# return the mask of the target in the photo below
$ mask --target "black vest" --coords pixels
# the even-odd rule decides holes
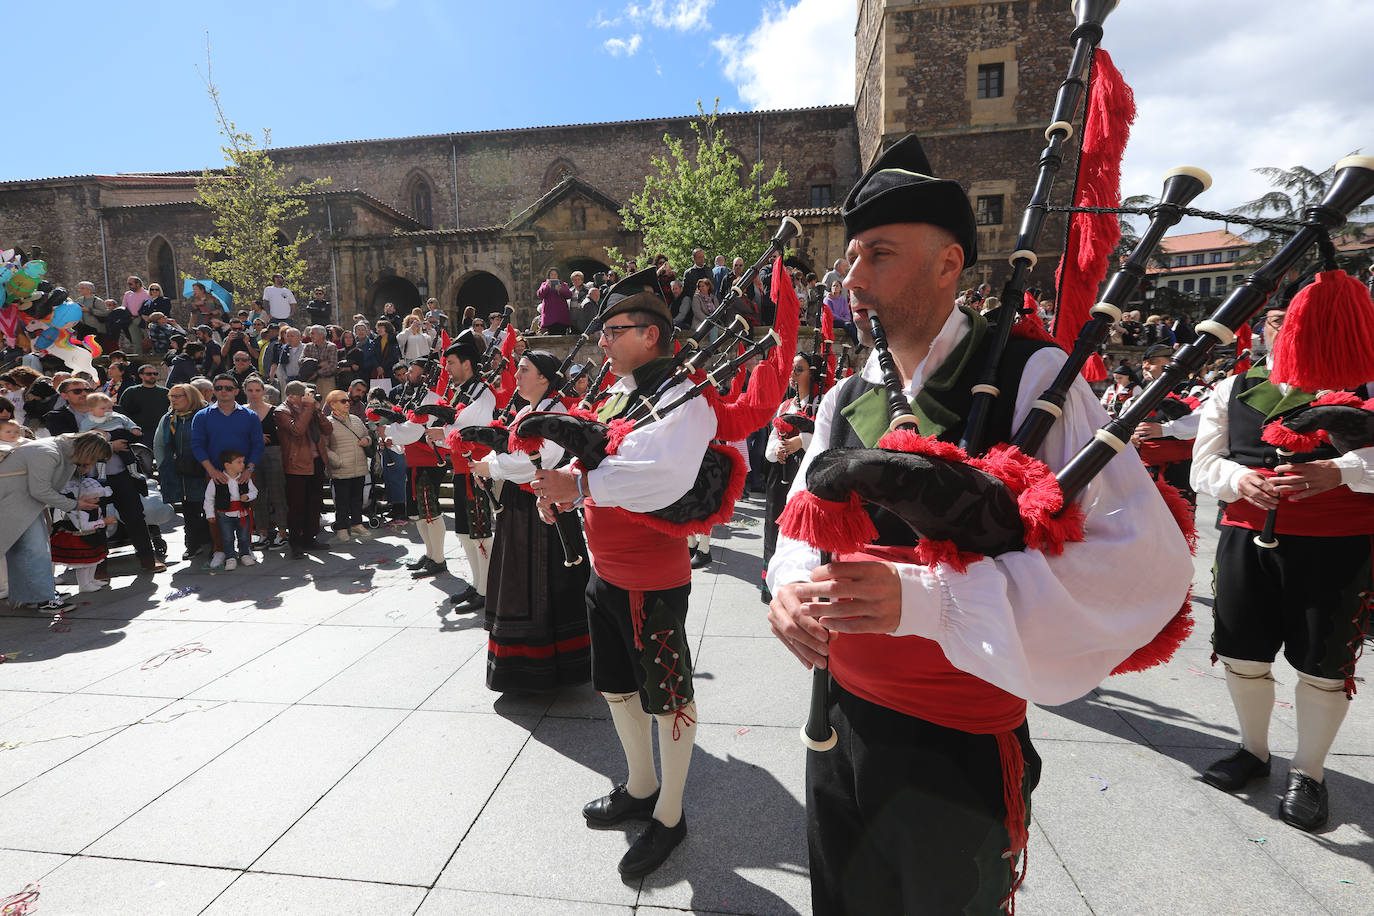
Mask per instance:
[[[1268,382],[1267,377],[1252,376],[1250,372],[1238,377],[1231,391],[1228,406],[1229,459],[1251,468],[1273,468],[1280,464],[1297,463],[1337,457],[1339,453],[1331,445],[1324,444],[1315,451],[1279,457],[1274,446],[1264,442],[1262,436],[1264,426],[1297,410],[1307,407],[1311,403],[1301,403],[1269,416],[1241,398],[1242,394]]]
[[[996,384],[1000,392],[992,403],[986,431],[989,441],[998,443],[1011,439],[1013,414],[1025,365],[1033,353],[1055,343],[1014,337],[1009,339],[998,367]],[[927,392],[935,401],[959,419],[936,436],[940,441],[957,442],[962,438],[972,401],[972,386],[981,381],[992,336],[991,327],[960,374],[947,390]],[[842,413],[842,409],[868,392],[881,386],[866,382],[857,374],[843,381],[836,393],[829,448],[865,448],[863,442]],[[914,545],[919,539],[909,526],[882,508],[869,504],[864,505],[878,532],[877,544],[893,546]]]

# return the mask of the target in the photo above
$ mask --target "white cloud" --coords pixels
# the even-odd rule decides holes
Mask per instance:
[[[786,108],[853,102],[855,81],[855,4],[836,0],[798,0],[790,4],[778,1],[765,8],[760,23],[746,37],[726,35],[712,42],[721,57],[726,78],[735,84],[742,100],[755,109]]]
[[[630,3],[624,12],[631,20],[640,23],[648,22],[657,27],[673,29],[684,32],[709,27],[708,14],[714,4],[714,0],[651,0],[644,4]]]
[[[637,33],[632,35],[627,39],[614,38],[604,41],[603,48],[613,56],[633,56],[639,49],[642,42],[642,36]]]

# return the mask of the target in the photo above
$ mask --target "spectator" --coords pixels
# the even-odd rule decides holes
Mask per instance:
[[[400,322],[401,317],[394,303],[390,302],[385,302],[378,320],[384,319],[391,323],[394,329]]]
[[[141,498],[146,492],[146,482],[130,473],[125,460],[130,455],[128,438],[116,438],[111,441],[112,454],[105,462],[105,481],[113,492],[111,499],[145,572],[160,572],[167,568],[157,556],[144,515]],[[87,398],[92,391],[89,381],[83,376],[73,376],[61,382],[58,389],[61,400],[44,418],[46,428],[52,436],[90,430],[97,420],[90,415]]]
[[[595,286],[589,286],[587,296],[571,313],[572,324],[571,331],[578,334],[583,333],[600,310],[600,302],[602,293],[600,288]]]
[[[198,341],[188,342],[183,351],[172,358],[168,364],[170,368],[167,379],[168,387],[176,384],[188,382],[201,373],[201,360],[204,353],[204,345]]]
[[[684,299],[684,307],[679,314],[679,325],[694,328],[700,325],[711,313],[716,307],[718,303],[713,291],[714,287],[713,282],[710,277],[699,277],[696,282],[695,293],[690,297]],[[712,335],[712,340],[719,336],[718,329],[712,329],[718,331]]]
[[[188,327],[193,327],[204,324],[208,325],[212,318],[222,316],[227,310],[222,301],[207,289],[204,283],[197,281],[192,283],[192,294],[188,302]]]
[[[128,321],[125,327],[129,336],[134,353],[142,353],[143,331],[146,324],[143,313],[143,307],[152,297],[148,289],[144,288],[143,282],[138,276],[130,276],[127,281],[128,289],[123,295],[121,306],[128,314]]]
[[[447,329],[449,322],[448,315],[440,307],[437,299],[431,297],[427,300],[425,317],[432,325],[437,330],[442,331]]]
[[[192,418],[206,405],[198,390],[190,384],[178,384],[165,391],[168,409],[157,422],[152,441],[162,499],[178,507],[184,523],[185,547],[182,560],[191,560],[203,550],[213,544],[205,519],[202,502],[206,485],[205,471],[195,457],[192,445]]]
[[[96,296],[94,284],[90,281],[79,281],[77,288],[77,296],[72,300],[82,308],[82,316],[74,330],[75,336],[84,337],[90,334],[102,333],[104,328],[104,320],[108,313],[103,308],[104,300]]]
[[[660,253],[654,257],[655,271],[660,293],[668,303],[672,303],[671,286],[673,280],[677,279],[677,274],[671,265],[667,256]]]
[[[835,282],[842,282],[849,271],[849,264],[846,259],[840,258],[835,261],[832,269],[825,274],[821,281],[824,289],[831,290]]]
[[[197,412],[192,419],[192,444],[193,454],[210,480],[216,483],[226,483],[228,478],[219,462],[219,456],[228,449],[242,452],[246,456],[245,468],[240,477],[240,482],[244,484],[260,462],[264,447],[261,421],[251,409],[237,402],[238,386],[232,375],[223,372],[213,380],[212,387],[215,402]]]
[[[339,357],[339,349],[327,339],[324,327],[317,324],[309,327],[310,341],[304,345],[303,358],[316,360],[317,368],[315,383],[317,391],[324,393],[334,390],[337,380]]]
[[[245,330],[243,320],[235,316],[228,322],[226,335],[222,344],[222,358],[227,366],[232,363],[232,356],[237,352],[243,352],[249,355],[251,363],[255,363],[258,355],[256,346],[250,339]]]
[[[100,342],[103,350],[110,351],[120,348],[122,337],[128,332],[134,315],[126,308],[113,300],[107,300],[107,314],[105,324],[105,336]],[[146,292],[140,291],[145,297]]]
[[[413,359],[428,357],[431,353],[433,348],[430,336],[423,328],[420,319],[414,316],[410,316],[405,319],[404,329],[397,337],[397,343],[400,348],[401,358],[407,362]]]
[[[804,323],[813,327],[819,327],[820,310],[822,306],[826,291],[819,284],[815,273],[807,273],[805,279],[805,296],[803,300],[804,310]]]
[[[243,387],[249,377],[257,375],[256,369],[251,358],[247,353],[241,351],[234,354],[231,363],[230,371],[239,389],[236,401],[241,404],[246,404],[246,395]]]
[[[275,369],[280,359],[284,340],[280,325],[268,323],[264,328],[259,344],[258,362],[259,374],[265,379],[270,380],[275,377]]]
[[[273,368],[272,381],[280,387],[291,381],[299,380],[301,372],[301,362],[306,354],[301,332],[293,327],[288,326],[283,336],[284,340],[281,346],[276,364]]]
[[[323,287],[316,287],[313,291],[311,299],[307,302],[306,309],[309,322],[313,325],[326,325],[330,323],[332,316],[332,308],[330,300],[325,296],[325,291]]]
[[[851,343],[857,345],[858,341],[857,333],[853,320],[848,298],[840,281],[832,283],[830,294],[823,301],[824,307],[830,311],[836,325],[842,326],[845,330]]]
[[[334,530],[339,542],[346,542],[352,536],[361,539],[371,536],[362,519],[363,490],[370,462],[366,449],[372,442],[371,435],[364,420],[350,413],[350,397],[346,391],[333,391],[327,395],[325,401],[333,427],[333,433],[324,440],[328,471],[332,481],[335,510]]]
[[[681,312],[682,299],[691,299],[698,293],[698,280],[705,279],[712,280],[714,285],[713,271],[707,264],[705,251],[699,247],[692,251],[692,266],[687,269],[681,278],[683,293],[678,302],[671,303],[675,314]]]
[[[162,357],[169,350],[171,338],[174,334],[186,335],[186,331],[163,312],[159,311],[151,314],[148,319],[147,334],[151,347],[151,354]]]
[[[126,388],[136,384],[135,380],[128,377],[129,364],[125,361],[121,353],[121,359],[112,359],[106,369],[106,381],[97,386],[96,390],[117,400]]]
[[[292,559],[303,559],[306,550],[328,546],[319,540],[324,472],[325,439],[332,435],[332,422],[323,414],[305,382],[291,381],[284,387],[285,403],[274,411],[281,448],[286,488],[288,523]]]
[[[356,379],[349,384],[347,389],[349,409],[350,413],[360,419],[366,420],[366,404],[369,387],[367,380]]]
[[[353,331],[343,331],[338,360],[337,372],[335,380],[337,385],[341,388],[347,389],[355,380],[362,379],[367,377],[363,370],[365,358],[356,336]]]
[[[398,365],[405,367],[401,360],[399,347],[395,338],[395,326],[392,321],[384,319],[378,321],[376,325],[377,332],[376,339],[376,369],[374,373],[374,378],[392,378]]]
[[[222,348],[214,338],[213,331],[210,325],[201,325],[196,328],[196,340],[202,347],[201,360],[201,372],[208,377],[212,377],[219,372],[223,364]]]
[[[145,364],[138,369],[137,380],[139,384],[126,388],[120,396],[118,403],[121,411],[132,419],[135,425],[144,432],[143,441],[147,441],[148,431],[155,429],[159,421],[169,410],[169,389],[158,384],[158,370],[153,364]]]
[[[273,275],[272,284],[265,288],[262,297],[262,301],[268,313],[271,322],[291,324],[292,312],[297,303],[293,293],[284,286],[284,276],[278,273]]]
[[[247,405],[259,418],[262,430],[263,451],[254,476],[260,493],[254,514],[254,521],[259,540],[253,545],[258,549],[279,549],[287,545],[287,506],[280,444],[277,433],[274,405],[281,401],[276,389],[268,387],[259,376],[249,377],[245,385]]]
[[[537,290],[537,297],[541,300],[538,310],[540,326],[543,334],[567,334],[571,327],[569,303],[573,295],[567,284],[560,282],[557,269],[549,269],[546,279]]]
[[[714,260],[714,266],[712,270],[712,276],[715,294],[718,299],[723,298],[724,294],[724,285],[731,272],[728,266],[724,255],[717,255]]]
[[[26,443],[11,451],[5,462],[5,473],[0,476],[0,513],[7,522],[0,530],[0,544],[9,572],[9,600],[14,604],[40,614],[59,614],[73,609],[74,605],[56,593],[49,542],[47,509],[65,512],[77,509],[95,509],[101,502],[95,495],[75,498],[60,493],[76,473],[86,474],[97,464],[111,457],[111,445],[100,433],[89,432],[62,435]]]

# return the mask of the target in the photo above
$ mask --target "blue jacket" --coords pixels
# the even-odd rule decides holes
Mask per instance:
[[[171,428],[172,412],[167,412],[159,421],[152,441],[162,499],[171,505],[185,502],[198,503],[203,500],[208,477],[202,475],[193,477],[180,475],[176,467],[176,455],[193,452],[192,438],[193,417],[180,421],[173,436]]]
[[[210,460],[215,468],[222,469],[219,456],[225,449],[234,449],[244,453],[248,464],[255,465],[260,463],[264,446],[262,426],[257,414],[245,405],[238,405],[226,416],[217,405],[212,404],[196,413],[192,421],[192,449],[198,461]]]

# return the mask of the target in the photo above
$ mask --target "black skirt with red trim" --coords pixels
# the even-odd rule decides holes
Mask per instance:
[[[108,554],[106,535],[103,529],[82,535],[72,530],[57,529],[53,531],[50,537],[50,549],[53,562],[73,566],[92,565],[104,561]]]
[[[549,690],[590,680],[590,642],[584,594],[591,566],[576,512],[559,515],[559,524],[570,551],[583,558],[580,564],[567,567],[557,532],[539,518],[533,494],[508,481],[503,488],[491,556],[484,625],[489,633],[486,685],[501,692]]]

